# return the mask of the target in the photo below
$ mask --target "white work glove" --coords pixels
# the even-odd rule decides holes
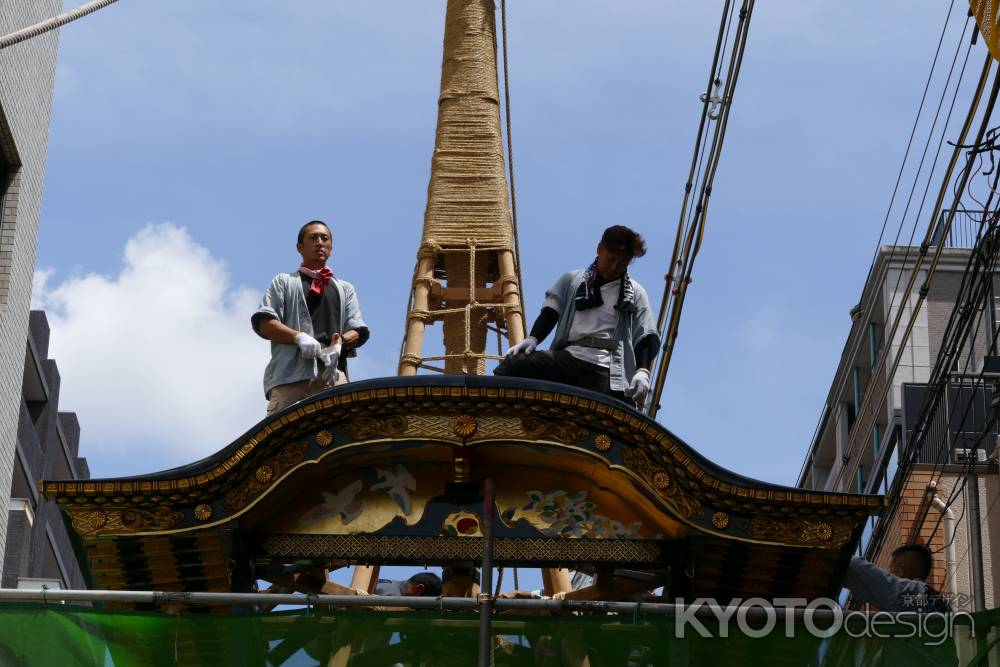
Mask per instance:
[[[538,344],[538,340],[532,336],[528,336],[512,347],[510,347],[505,356],[511,356],[523,353],[530,356],[536,348]]]
[[[321,350],[321,344],[311,336],[303,332],[298,332],[294,338],[294,342],[299,348],[304,359],[310,360],[318,357]]]
[[[337,367],[343,346],[338,342],[337,344],[324,348],[319,353],[318,358],[325,366],[322,372],[322,379],[329,385],[335,385],[339,377],[339,371]]]
[[[643,403],[650,387],[650,380],[649,371],[645,369],[638,369],[632,379],[629,387],[623,392],[626,396],[632,399],[638,404]]]

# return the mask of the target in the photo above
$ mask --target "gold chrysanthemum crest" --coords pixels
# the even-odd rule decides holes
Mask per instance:
[[[331,445],[333,441],[333,437],[329,430],[322,430],[317,432],[315,436],[315,440],[318,446],[325,448]]]
[[[460,415],[455,418],[453,426],[453,432],[461,438],[467,438],[473,435],[476,431],[478,427],[478,423],[476,419],[469,415]]]
[[[202,521],[206,521],[211,517],[213,512],[212,507],[208,504],[203,503],[196,506],[194,510],[194,515],[197,520]]]
[[[255,479],[260,483],[264,484],[272,480],[274,476],[274,468],[269,464],[263,464],[255,470]]]
[[[712,516],[711,521],[714,527],[721,530],[727,528],[730,523],[730,518],[725,512],[717,511]]]
[[[653,484],[657,489],[667,489],[671,484],[671,479],[668,473],[660,471],[654,474],[652,478]]]
[[[601,451],[608,451],[612,446],[612,439],[608,435],[604,434],[600,434],[595,437],[594,444],[595,448]]]

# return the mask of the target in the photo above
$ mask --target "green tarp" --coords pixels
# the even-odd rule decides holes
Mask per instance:
[[[475,666],[478,649],[478,615],[465,613],[332,611],[314,609],[238,614],[111,611],[50,603],[46,605],[0,605],[0,665],[117,666],[173,665],[306,666]],[[748,635],[732,616],[724,626],[702,620],[701,628],[687,623],[680,638],[676,619],[621,616],[536,616],[501,614],[494,617],[494,664],[514,666],[578,665],[632,667],[743,665],[906,665],[972,664],[989,650],[990,629],[1000,621],[997,611],[976,614],[977,640],[968,639],[970,618],[965,615],[951,631],[939,617],[916,629],[886,623],[873,630],[860,618],[852,619],[832,637],[818,637],[801,623],[789,629],[781,619],[763,638],[752,626]]]

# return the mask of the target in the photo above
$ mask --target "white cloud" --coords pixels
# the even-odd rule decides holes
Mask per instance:
[[[147,225],[127,242],[120,272],[113,276],[93,274],[53,282],[54,271],[41,269],[36,275],[33,306],[46,309],[51,329],[50,357],[57,361],[62,379],[60,408],[78,412],[82,429],[81,455],[88,456],[94,476],[147,473],[164,467],[187,464],[222,448],[265,416],[261,377],[269,356],[269,345],[251,332],[249,318],[259,299],[260,292],[231,284],[225,264],[193,240],[185,229],[171,224]]]

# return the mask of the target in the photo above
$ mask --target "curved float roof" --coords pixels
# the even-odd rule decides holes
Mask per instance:
[[[617,563],[638,569],[686,572],[689,595],[823,595],[832,593],[868,516],[882,508],[882,497],[809,491],[751,480],[711,462],[658,423],[607,396],[559,384],[510,378],[470,376],[417,376],[355,382],[312,396],[261,422],[225,448],[196,463],[147,475],[84,481],[44,481],[40,488],[63,507],[86,552],[92,573],[101,587],[230,590],[233,562],[245,557],[259,562],[319,556],[356,562],[444,562],[475,558],[481,549],[477,525],[483,508],[476,481],[493,476],[497,486],[497,561],[515,564],[581,566]]]

